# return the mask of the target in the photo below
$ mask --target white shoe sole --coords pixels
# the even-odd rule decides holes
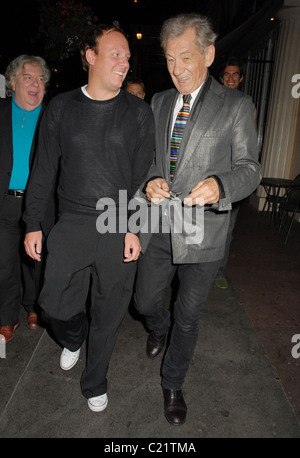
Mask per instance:
[[[95,405],[91,403],[90,399],[88,399],[88,407],[94,412],[100,412],[105,410],[107,406],[108,402],[108,398],[106,398],[106,400],[102,405],[98,406]]]

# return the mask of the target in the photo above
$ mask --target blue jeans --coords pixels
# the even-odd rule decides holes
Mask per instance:
[[[179,282],[179,287],[174,307],[173,325],[169,345],[162,365],[162,386],[167,389],[181,390],[182,386],[197,343],[201,314],[219,265],[219,261],[193,264],[187,264],[173,265],[172,260],[170,234],[154,234],[145,254],[139,258],[134,299],[138,312],[144,316],[148,328],[158,336],[163,334],[169,329],[171,322],[170,312],[164,305],[165,294],[177,271]]]

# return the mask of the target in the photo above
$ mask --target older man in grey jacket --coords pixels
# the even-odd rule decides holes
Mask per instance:
[[[145,193],[148,200],[163,206],[162,224],[166,213],[169,219],[170,231],[160,230],[152,234],[146,250],[139,261],[135,295],[135,306],[144,317],[150,332],[147,343],[147,356],[153,360],[164,347],[167,333],[171,323],[170,313],[163,305],[164,294],[177,271],[179,279],[179,288],[174,308],[174,321],[167,351],[162,366],[162,384],[164,399],[164,413],[170,423],[176,425],[185,423],[187,408],[181,390],[197,341],[200,315],[224,253],[232,203],[249,196],[257,187],[261,178],[261,169],[257,159],[256,136],[251,98],[243,93],[221,86],[209,73],[208,69],[213,62],[215,54],[214,42],[216,38],[208,19],[195,14],[183,14],[164,22],[161,34],[161,42],[166,55],[168,70],[176,88],[155,95],[151,103],[155,118],[156,132],[156,158],[148,177]],[[184,111],[182,96],[190,94],[189,113],[180,143],[176,134],[178,150],[174,154],[172,133],[177,113]],[[187,230],[178,230],[177,214],[185,215],[184,208],[190,208],[192,213],[190,226],[201,227],[194,239]],[[166,202],[172,203],[175,211],[167,212]]]

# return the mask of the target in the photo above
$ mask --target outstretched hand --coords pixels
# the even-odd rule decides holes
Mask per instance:
[[[220,198],[220,194],[219,187],[217,181],[211,177],[197,183],[191,191],[189,195],[183,201],[185,205],[191,206],[197,204],[203,206],[209,204],[213,204],[218,202]]]
[[[124,262],[127,262],[136,261],[139,257],[141,251],[141,247],[139,239],[135,234],[130,233],[126,233],[125,237],[124,256]]]
[[[155,204],[159,204],[161,202],[166,198],[170,197],[169,191],[169,187],[165,179],[161,178],[157,178],[148,182],[147,186],[146,187],[146,195],[147,199]]]
[[[25,237],[24,244],[25,250],[28,256],[37,261],[41,261],[42,239],[42,231],[34,231],[36,232],[31,232],[27,233]]]

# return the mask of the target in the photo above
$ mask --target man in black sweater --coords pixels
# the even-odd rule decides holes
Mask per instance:
[[[131,298],[137,260],[141,249],[138,236],[123,228],[128,219],[126,200],[132,197],[145,178],[152,162],[154,146],[154,126],[151,108],[145,102],[121,89],[129,67],[130,52],[127,40],[121,29],[115,23],[111,26],[100,26],[87,37],[81,51],[83,66],[88,72],[88,85],[57,96],[50,102],[41,125],[39,146],[28,189],[24,218],[27,229],[24,245],[28,256],[40,261],[41,243],[40,222],[47,211],[46,202],[58,179],[59,220],[51,232],[47,244],[48,251],[44,284],[39,302],[56,337],[64,348],[60,360],[60,367],[65,370],[71,369],[78,360],[81,346],[89,333],[87,362],[81,381],[81,388],[91,410],[99,412],[107,407],[107,370],[120,325]],[[119,216],[114,230],[99,223],[99,216],[104,208],[112,218]],[[89,326],[85,311],[85,304],[90,285],[92,277],[91,302],[91,321]]]

